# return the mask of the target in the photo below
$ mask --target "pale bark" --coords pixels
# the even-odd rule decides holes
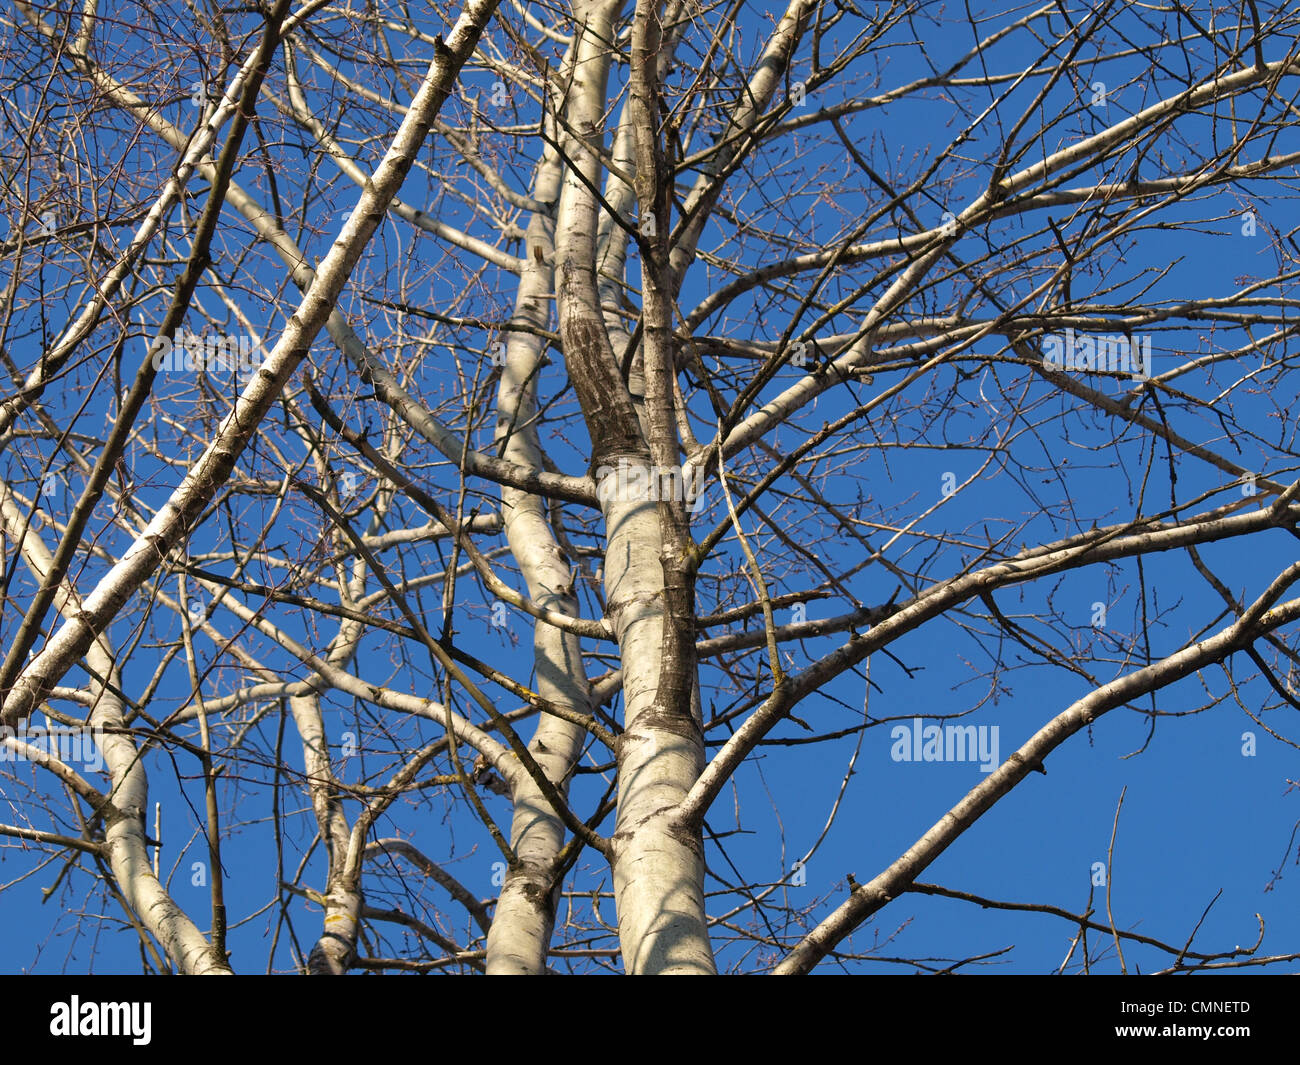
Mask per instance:
[[[657,503],[644,498],[612,499],[605,509],[606,526],[611,531],[605,565],[608,611],[618,637],[622,662],[625,726],[619,749],[619,802],[617,828],[612,838],[617,912],[625,969],[630,974],[708,974],[715,971],[703,899],[704,854],[697,834],[679,824],[678,809],[704,765],[698,722],[656,713],[656,699],[661,679],[665,619],[664,585],[660,554],[662,541]]]
[[[86,723],[102,743],[102,755],[113,786],[107,798],[86,791],[88,784],[75,789],[96,806],[105,826],[103,847],[121,893],[144,928],[156,938],[170,960],[186,975],[224,975],[232,972],[225,958],[217,957],[210,943],[154,875],[146,841],[145,816],[148,806],[148,780],[141,754],[125,727],[120,698],[114,692],[123,688],[113,649],[102,634],[85,649],[86,663],[94,673],[90,683],[91,711]],[[53,555],[38,534],[28,527],[7,486],[0,481],[0,520],[35,578],[41,581],[53,566]],[[78,616],[83,604],[65,580],[57,586],[53,605],[66,618]]]
[[[0,437],[6,433],[18,415],[33,403],[101,320],[111,301],[117,294],[155,238],[162,223],[183,193],[191,178],[205,166],[208,176],[215,172],[209,154],[219,130],[233,115],[243,92],[244,85],[258,62],[258,53],[254,49],[236,73],[224,95],[192,138],[181,136],[174,144],[183,154],[159,196],[137,228],[129,244],[110,269],[95,285],[93,294],[76,318],[68,324],[24,382],[21,392],[0,401]],[[84,50],[84,38],[79,34],[76,48],[71,51],[71,58],[89,74],[98,90],[117,88],[99,74]],[[25,3],[17,2],[15,6],[38,32],[53,41],[61,35]]]
[[[711,973],[714,967],[703,901],[704,856],[698,839],[675,823],[675,808],[702,768],[702,741],[689,704],[694,676],[672,676],[673,661],[665,661],[666,626],[670,621],[665,601],[664,536],[656,503],[619,490],[615,473],[620,463],[646,471],[641,484],[648,488],[653,458],[604,325],[596,269],[598,160],[586,144],[599,138],[602,124],[612,5],[591,4],[581,11],[584,29],[577,43],[576,74],[568,100],[570,167],[562,190],[557,223],[557,299],[566,357],[591,438],[607,541],[604,566],[608,616],[618,639],[623,670],[625,730],[619,745],[618,821],[611,843],[624,970],[630,973]],[[667,708],[660,701],[661,685],[688,694]]]
[[[625,970],[630,973],[711,974],[715,969],[704,904],[705,855],[698,826],[681,823],[677,810],[704,766],[703,736],[695,705],[693,548],[683,499],[626,498],[617,491],[605,491],[606,526],[610,533],[605,565],[609,613],[619,637],[624,667],[625,729],[619,748],[619,800],[617,828],[613,836],[615,891]],[[670,178],[665,168],[659,138],[657,63],[661,42],[658,4],[640,0],[634,17],[629,115],[634,150],[636,190],[640,219],[656,219],[649,237],[642,228],[643,362],[646,384],[644,423],[650,438],[643,485],[657,484],[656,472],[675,468],[679,453],[670,383],[675,371],[671,341],[671,295],[667,239]]]
[[[519,774],[512,788],[511,846],[516,858],[502,886],[487,943],[487,972],[491,975],[526,975],[544,973],[561,879],[556,863],[566,835],[564,823],[530,776]],[[503,485],[502,512],[511,551],[528,586],[529,597],[544,608],[577,617],[579,610],[574,591],[574,571],[550,528],[544,498]],[[536,426],[536,381],[541,368],[541,342],[528,332],[510,332],[497,397],[496,436],[503,457],[524,468],[541,470],[542,454]],[[537,693],[561,707],[585,714],[590,712],[590,691],[577,636],[540,620],[533,622]],[[517,324],[545,329],[550,319],[549,295],[554,285],[553,221],[534,213],[526,232],[524,264],[517,293],[514,319]],[[563,797],[567,794],[568,778],[587,735],[580,725],[543,713],[528,748]],[[557,195],[562,167],[557,155],[549,151],[540,165],[533,198],[551,203]]]
[[[337,298],[391,200],[397,192],[436,115],[499,0],[471,0],[450,35],[446,49],[435,58],[398,133],[336,241],[321,264],[296,313],[209,446],[147,528],[84,601],[82,610],[63,624],[36,658],[27,665],[0,707],[0,722],[10,725],[26,717],[107,626],[174,547],[183,541],[195,519],[227,478],[263,418],[333,311]]]
[[[342,353],[359,369],[383,400],[407,423],[466,472],[526,491],[535,491],[545,496],[595,504],[594,491],[590,479],[549,472],[528,470],[466,446],[464,438],[446,427],[403,387],[398,378],[370,353],[342,313],[333,309],[326,320],[325,328]],[[315,282],[316,274],[302,250],[265,207],[236,181],[231,180],[224,197],[274,250],[297,287],[305,294]],[[89,58],[79,60],[107,99],[129,111],[178,151],[186,152],[185,159],[190,160],[190,138],[135,93],[99,70]],[[216,172],[214,162],[204,157],[195,163],[199,174],[211,182]],[[409,115],[411,108],[400,108],[401,115]],[[0,416],[0,429],[6,424]]]

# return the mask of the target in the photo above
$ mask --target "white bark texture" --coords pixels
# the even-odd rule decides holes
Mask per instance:
[[[37,657],[26,667],[0,706],[0,723],[11,725],[27,716],[86,651],[97,636],[189,531],[191,524],[228,476],[258,425],[332,313],[339,294],[406,175],[458,73],[499,0],[470,0],[448,39],[444,52],[434,59],[388,151],[312,281],[296,313],[222,425],[217,436],[137,540],[83,602],[81,610],[61,626]]]
[[[512,791],[511,846],[516,858],[499,895],[487,946],[487,972],[492,975],[534,975],[545,971],[561,875],[555,864],[567,836],[563,821],[531,777],[519,773]],[[578,617],[573,568],[557,541],[548,520],[546,501],[536,494],[502,486],[502,506],[508,543],[526,582],[530,599],[545,608]],[[504,444],[503,457],[521,467],[540,472],[542,461],[536,426],[536,385],[543,345],[533,333],[510,332],[497,394],[496,435]],[[590,692],[578,637],[547,623],[534,623],[534,655],[538,694],[549,702],[577,713],[590,714]],[[549,326],[554,254],[552,223],[535,213],[525,233],[526,250],[515,307],[515,324],[543,329]],[[580,725],[543,713],[528,748],[549,779],[566,795],[569,775],[579,755],[586,733]],[[555,152],[546,154],[534,184],[534,197],[548,203],[557,195],[562,167]]]
[[[122,701],[114,692],[122,690],[122,680],[112,648],[102,635],[85,648],[87,666],[101,679],[90,684],[91,713],[86,724],[102,738],[104,762],[113,785],[109,795],[90,795],[104,821],[104,842],[115,879],[132,913],[155,938],[181,973],[189,975],[229,975],[231,971],[225,958],[215,956],[212,946],[155,876],[146,842],[145,818],[148,807],[148,781],[141,753],[125,728]],[[53,556],[38,534],[28,526],[25,514],[16,506],[8,486],[0,481],[0,522],[35,578],[42,579],[52,568]],[[74,591],[64,582],[56,592],[55,607],[65,618],[76,616],[82,607]]]

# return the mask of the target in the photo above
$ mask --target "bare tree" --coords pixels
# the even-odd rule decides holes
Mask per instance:
[[[1076,934],[1062,969],[1141,948],[1174,970],[1283,961],[1255,947],[1191,951],[1185,928],[1140,934],[1106,913],[992,899],[921,880],[926,868],[1069,741],[1121,708],[1162,729],[1197,711],[1244,712],[1268,743],[1292,747],[1299,565],[1273,562],[1297,518],[1294,286],[1300,254],[1284,213],[1295,178],[1300,14],[1252,1],[1216,7],[1047,4],[1013,11],[795,0],[781,13],[650,0],[405,6],[16,3],[5,14],[1,104],[5,193],[0,492],[4,553],[0,836],[23,881],[38,873],[136,938],[145,969],[199,973],[266,970],[806,972],[828,957],[859,968],[882,955],[848,937],[905,893],[1050,915]],[[932,827],[867,878],[801,896],[791,890],[837,822],[865,748],[895,760],[986,759],[972,787],[930,797]],[[838,794],[823,827],[773,870],[731,837],[771,776],[797,789],[812,750]],[[872,664],[902,681],[931,664],[948,696],[873,709]],[[1043,686],[1024,743],[998,751],[1013,673]],[[492,868],[493,898],[461,870]]]

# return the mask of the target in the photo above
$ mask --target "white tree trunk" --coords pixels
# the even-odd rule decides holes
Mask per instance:
[[[487,942],[487,973],[525,975],[543,973],[552,931],[559,884],[555,862],[565,841],[565,825],[532,778],[521,772],[512,790],[511,846],[518,861],[507,872]],[[529,597],[541,606],[576,617],[579,612],[572,569],[548,522],[546,501],[538,495],[503,486],[502,508],[508,542],[527,584]],[[498,391],[496,436],[507,441],[502,456],[523,467],[540,471],[543,459],[536,431],[536,382],[542,342],[529,332],[510,332]],[[533,622],[537,694],[563,708],[589,714],[590,694],[578,637],[539,620]],[[545,330],[550,326],[550,294],[554,284],[552,223],[535,213],[527,229],[524,265],[517,294],[514,321],[518,324]],[[528,749],[563,797],[586,734],[580,725],[543,713]],[[555,199],[561,168],[557,154],[548,151],[535,184],[534,198],[545,203]]]

